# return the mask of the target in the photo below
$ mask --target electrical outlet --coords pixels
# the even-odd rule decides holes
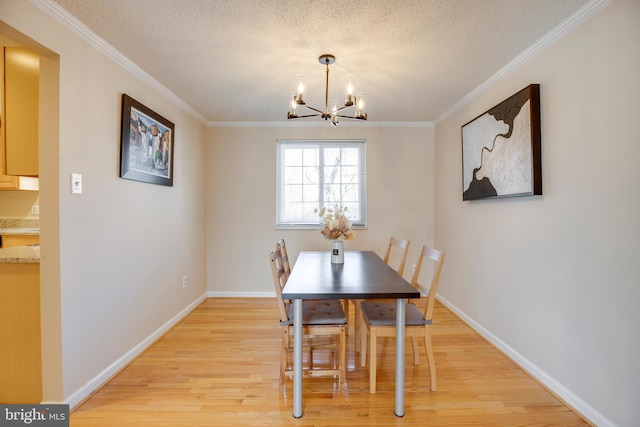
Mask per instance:
[[[183,288],[187,288],[188,283],[188,279],[186,275],[184,277],[183,275],[182,282],[182,286]]]
[[[39,215],[40,211],[39,209],[39,205],[33,205],[31,209],[31,213],[34,215]]]

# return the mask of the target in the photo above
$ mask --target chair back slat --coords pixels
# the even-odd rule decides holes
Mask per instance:
[[[282,297],[282,289],[283,289],[287,279],[282,261],[280,249],[276,248],[269,255],[273,281],[280,313],[280,318],[281,322],[288,322],[288,317],[285,303]]]
[[[291,273],[291,268],[288,255],[286,246],[285,241],[284,239],[280,239],[276,244],[276,248],[280,249],[281,258],[282,260],[282,264],[284,268],[286,278],[287,280]]]
[[[400,261],[396,268],[392,266],[401,276],[403,275],[410,244],[410,240],[404,240],[396,238],[392,236],[390,239],[386,254],[385,253],[384,262],[388,264],[392,261],[392,248],[396,248],[400,253]],[[393,257],[393,258],[397,258],[397,256]]]
[[[424,244],[420,253],[416,267],[412,277],[411,284],[422,293],[426,295],[427,301],[425,307],[425,320],[431,320],[433,316],[433,309],[441,272],[445,257],[445,253],[427,246]],[[434,270],[430,285],[428,287],[420,283],[419,280],[420,272],[425,258],[429,259],[435,263]]]

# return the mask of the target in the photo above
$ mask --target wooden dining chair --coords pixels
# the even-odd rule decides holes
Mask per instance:
[[[410,246],[410,241],[396,238],[392,236],[390,239],[383,261],[391,266],[401,277],[404,273],[404,270]],[[359,327],[361,323],[361,311],[360,306],[363,300],[351,300],[354,305],[354,315],[356,343],[356,348],[358,348],[358,342],[361,342],[360,332]]]
[[[286,244],[284,239],[280,239],[276,244],[276,248],[279,248],[281,253],[282,263],[285,271],[286,281],[291,273],[291,268],[287,251]],[[349,319],[349,301],[342,301],[346,319]],[[290,301],[285,301],[286,303]]]
[[[405,320],[406,324],[405,332],[407,337],[411,337],[415,365],[419,365],[417,336],[423,338],[430,371],[430,387],[431,391],[436,391],[436,370],[431,341],[431,329],[433,318],[433,311],[439,280],[445,257],[445,253],[428,247],[424,245],[421,251],[410,283],[424,295],[420,299],[420,303],[425,303],[424,312],[413,303],[406,304]],[[377,348],[377,337],[396,337],[396,302],[378,301],[363,301],[361,305],[362,319],[361,356],[361,365],[366,367],[367,343],[367,331],[369,336],[369,357],[370,361],[369,374],[370,393],[374,394],[376,390]],[[418,282],[422,264],[425,259],[433,260],[434,266],[430,286],[426,287]],[[403,357],[403,355],[396,355],[396,357]]]
[[[342,305],[339,300],[304,300],[302,305],[303,337],[306,342],[304,346],[310,350],[309,367],[303,369],[303,374],[314,377],[327,376],[338,376],[341,388],[346,382],[346,344],[345,335],[347,320]],[[282,298],[282,290],[286,282],[285,272],[280,249],[276,248],[269,255],[272,273],[280,315],[280,325],[282,329],[282,339],[280,373],[280,383],[284,383],[284,377],[293,377],[293,371],[289,363],[289,357],[293,350],[293,303],[287,303]],[[332,367],[314,367],[313,351],[321,348],[333,348],[334,358]]]

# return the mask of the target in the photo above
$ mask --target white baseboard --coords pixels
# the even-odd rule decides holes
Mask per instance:
[[[502,352],[519,366],[554,393],[567,404],[591,422],[600,427],[616,427],[616,425],[605,417],[591,406],[581,399],[570,390],[545,372],[481,325],[439,294],[437,294],[437,299],[446,307],[453,312],[474,330]]]
[[[113,363],[103,371],[79,389],[66,398],[63,403],[68,404],[72,410],[103,385],[128,364],[143,352],[151,345],[185,317],[203,301],[208,297],[206,293],[199,297],[194,301],[133,348]]]

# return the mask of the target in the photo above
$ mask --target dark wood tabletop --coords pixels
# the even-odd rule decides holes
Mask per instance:
[[[420,298],[419,292],[409,283],[372,251],[345,251],[344,264],[332,264],[330,251],[301,251],[296,261],[290,276],[282,292],[282,299],[381,299]]]

